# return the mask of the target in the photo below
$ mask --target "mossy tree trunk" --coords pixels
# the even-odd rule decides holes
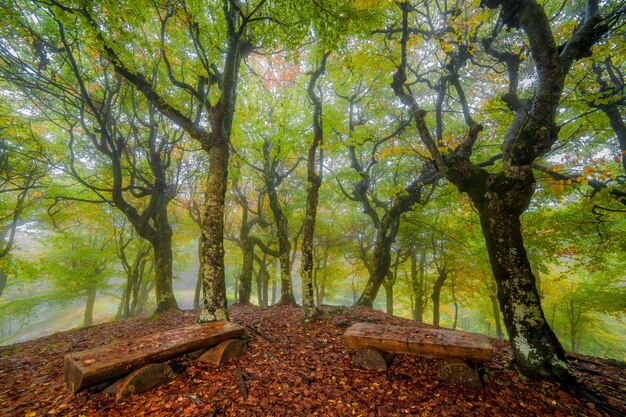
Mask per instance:
[[[481,164],[472,163],[470,158],[483,127],[473,119],[469,101],[460,78],[471,57],[466,46],[455,47],[450,60],[443,65],[441,78],[433,90],[439,104],[451,92],[455,94],[459,109],[467,126],[467,134],[453,147],[443,145],[443,106],[435,106],[437,128],[434,136],[426,122],[427,111],[423,109],[411,92],[408,77],[412,70],[409,60],[410,18],[417,10],[408,2],[397,3],[402,15],[400,49],[400,62],[390,84],[396,95],[411,111],[419,137],[426,147],[437,170],[461,191],[468,194],[477,210],[497,287],[498,298],[516,362],[525,375],[536,377],[549,377],[565,385],[576,386],[575,378],[566,365],[563,348],[545,319],[534,277],[523,242],[520,217],[527,208],[534,192],[535,180],[531,166],[536,159],[550,151],[558,137],[559,129],[555,121],[566,76],[575,61],[589,55],[592,47],[611,27],[600,15],[598,1],[588,1],[582,18],[573,34],[558,47],[552,32],[551,23],[542,6],[533,0],[486,0],[480,3],[490,9],[498,9],[504,26],[523,31],[528,43],[536,80],[531,86],[519,86],[520,55],[496,49],[492,44],[497,34],[481,43],[485,52],[507,69],[509,89],[501,98],[514,115],[501,145],[501,154]],[[502,170],[491,173],[483,168],[501,159]],[[517,92],[520,88],[527,90],[523,99]]]
[[[478,201],[474,201],[479,213],[480,221],[497,287],[497,294],[504,321],[513,349],[516,362],[523,369],[525,374],[537,377],[557,376],[561,378],[569,374],[566,363],[563,348],[545,319],[531,266],[524,245],[521,229],[520,215],[526,208],[533,193],[534,179],[530,167],[515,179],[504,174],[485,178],[485,192]]]
[[[309,322],[315,320],[322,315],[315,302],[313,287],[314,252],[313,248],[316,224],[317,209],[319,198],[319,189],[322,183],[323,152],[320,148],[323,144],[324,138],[322,112],[322,103],[320,95],[315,90],[319,88],[317,84],[318,79],[324,74],[326,63],[329,53],[325,53],[318,67],[311,74],[307,90],[309,98],[313,104],[313,140],[308,150],[307,161],[307,188],[306,211],[304,223],[303,239],[301,249],[302,256],[301,265],[302,297],[305,321]]]
[[[229,151],[229,141],[222,141],[222,143],[214,145],[208,149],[209,161],[208,177],[205,195],[205,210],[203,214],[202,229],[202,256],[201,260],[202,270],[203,306],[199,322],[228,320],[225,278],[223,235],[224,227],[224,207],[227,182]]]
[[[412,308],[412,319],[423,323],[423,314],[427,299],[425,296],[425,276],[426,252],[423,248],[418,252],[417,248],[412,248],[410,253],[411,265],[411,271],[410,282],[411,286],[413,303]]]
[[[448,276],[447,271],[443,269],[438,269],[438,273],[437,278],[434,283],[432,292],[431,297],[433,304],[433,325],[438,326],[440,325],[440,304],[441,292],[444,284]]]
[[[278,191],[279,186],[288,174],[282,175],[278,174],[278,160],[276,155],[272,155],[272,145],[269,139],[266,138],[263,145],[264,167],[264,179],[270,207],[273,215],[276,227],[276,233],[278,241],[278,257],[280,264],[280,272],[281,292],[278,304],[296,305],[296,301],[293,292],[291,274],[291,243],[289,239],[289,227],[288,220],[284,214],[279,200]]]

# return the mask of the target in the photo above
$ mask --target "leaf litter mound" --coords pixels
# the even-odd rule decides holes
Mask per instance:
[[[134,338],[195,323],[198,311],[171,311],[152,319],[134,318],[56,334],[28,342],[0,348],[0,415],[29,417],[40,416],[308,416],[394,416],[407,415],[432,416],[603,416],[592,404],[583,402],[549,382],[525,380],[511,364],[511,348],[507,342],[491,339],[495,349],[494,359],[486,367],[485,388],[480,391],[437,381],[436,359],[398,354],[387,372],[359,370],[351,365],[351,353],[343,344],[342,333],[353,323],[362,321],[420,327],[428,325],[388,315],[371,309],[324,307],[326,314],[320,322],[302,324],[303,314],[301,308],[285,306],[262,308],[254,306],[233,306],[230,310],[231,320],[246,326],[248,345],[243,356],[219,367],[198,362],[185,355],[168,362],[179,375],[170,383],[116,402],[114,396],[91,388],[72,395],[65,388],[63,376],[63,356],[67,353],[95,347],[123,338]],[[611,405],[626,414],[626,369],[619,363],[572,354],[573,367],[579,377],[606,396]]]

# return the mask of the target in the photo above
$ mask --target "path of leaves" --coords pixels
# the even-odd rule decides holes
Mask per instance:
[[[263,309],[252,306],[231,308],[231,319],[239,324],[256,326],[270,341],[247,328],[249,345],[244,355],[221,367],[202,364],[185,356],[169,362],[178,373],[174,382],[117,402],[112,396],[89,389],[72,396],[65,389],[63,378],[63,355],[107,343],[119,338],[140,337],[157,331],[194,323],[198,312],[169,312],[156,319],[131,319],[57,334],[29,342],[0,348],[0,415],[13,416],[273,416],[390,416],[409,415],[432,416],[600,416],[591,403],[585,404],[550,383],[526,381],[508,366],[511,357],[510,346],[505,342],[492,340],[497,356],[487,368],[486,389],[478,392],[459,386],[440,383],[436,377],[436,360],[422,357],[398,355],[388,372],[371,372],[351,367],[351,357],[340,336],[351,323],[362,321],[419,326],[425,325],[367,309],[347,308],[326,308],[327,316],[316,324],[302,324],[302,309],[282,306]],[[605,393],[613,405],[626,411],[626,370],[590,358],[576,357],[580,376]]]

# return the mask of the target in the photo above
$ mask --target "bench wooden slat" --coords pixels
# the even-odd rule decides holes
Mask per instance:
[[[483,335],[447,329],[436,329],[416,328],[394,325],[389,325],[366,323],[355,323],[344,334],[344,340],[347,347],[356,350],[371,348],[377,348],[390,353],[419,354],[440,357],[458,358],[481,362],[487,362],[491,360],[493,353],[493,349],[487,337]]]
[[[65,380],[69,391],[74,393],[84,388],[104,382],[129,373],[147,364],[161,362],[191,352],[216,345],[225,340],[241,336],[245,330],[242,326],[228,322],[213,322],[193,325],[166,331],[140,338],[123,340],[84,351],[69,354],[64,357]]]

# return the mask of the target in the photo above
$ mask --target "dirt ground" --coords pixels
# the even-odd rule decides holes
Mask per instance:
[[[116,402],[113,395],[97,392],[94,387],[72,395],[67,392],[63,378],[63,357],[66,353],[87,349],[121,339],[137,337],[195,322],[198,311],[172,311],[152,319],[129,319],[56,334],[32,341],[0,348],[0,415],[25,417],[44,416],[395,416],[406,415],[439,416],[601,416],[592,403],[583,402],[546,381],[530,381],[520,376],[511,363],[511,349],[507,342],[492,340],[496,353],[493,361],[486,366],[484,390],[476,391],[457,385],[439,382],[436,376],[436,359],[398,354],[387,372],[358,370],[351,364],[351,352],[345,347],[341,335],[351,323],[363,321],[421,327],[426,325],[363,308],[325,308],[326,314],[322,322],[302,324],[302,310],[295,307],[275,307],[235,306],[230,309],[231,320],[247,327],[248,345],[244,355],[220,367],[201,363],[186,356],[168,362],[179,375],[170,383]],[[621,415],[626,415],[626,369],[598,359],[575,355],[573,365],[579,378],[602,393]],[[248,327],[252,322],[266,338]]]

